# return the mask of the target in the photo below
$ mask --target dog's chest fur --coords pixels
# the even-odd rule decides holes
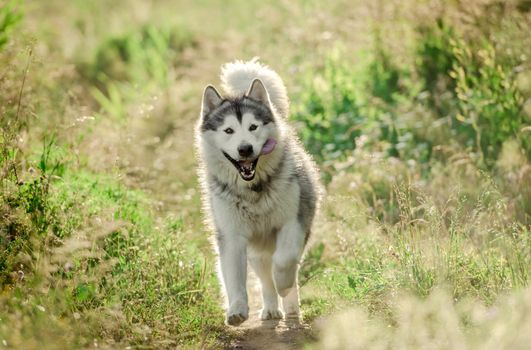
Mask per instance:
[[[296,178],[287,174],[286,169],[273,176],[267,176],[250,185],[229,184],[212,174],[209,178],[209,186],[212,201],[211,206],[214,213],[215,220],[221,229],[236,230],[250,240],[267,240],[275,237],[277,231],[291,218],[296,217],[298,209],[299,187]]]

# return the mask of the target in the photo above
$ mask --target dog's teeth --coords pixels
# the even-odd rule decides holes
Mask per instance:
[[[245,162],[241,162],[240,165],[241,169],[247,172],[251,171],[253,167],[252,161],[243,161]]]
[[[255,167],[256,163],[257,160],[241,160],[237,162],[238,169],[241,176],[243,178],[246,180],[251,180],[254,176],[256,171]]]

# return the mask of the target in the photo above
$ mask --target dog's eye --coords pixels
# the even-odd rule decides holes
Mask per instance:
[[[249,130],[249,131],[253,131],[257,129],[257,125],[254,124],[250,125]]]
[[[227,134],[233,134],[234,132],[235,131],[231,128],[228,128],[223,131]]]

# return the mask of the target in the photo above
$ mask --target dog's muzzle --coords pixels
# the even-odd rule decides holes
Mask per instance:
[[[254,179],[256,171],[256,166],[258,162],[260,156],[257,157],[253,160],[248,159],[242,160],[236,160],[229,156],[226,152],[222,151],[223,155],[235,166],[243,180],[250,181]],[[272,139],[268,139],[263,145],[261,150],[260,155],[267,155],[273,151],[276,145],[276,140]]]
[[[253,160],[242,160],[238,161],[234,159],[224,152],[222,152],[225,157],[235,166],[243,180],[247,181],[251,181],[255,176],[256,171],[256,167],[259,157]]]

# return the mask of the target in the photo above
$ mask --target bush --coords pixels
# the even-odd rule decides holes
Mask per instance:
[[[412,66],[397,66],[393,61],[388,49],[377,34],[374,38],[374,49],[367,51],[359,51],[355,59],[346,59],[346,54],[337,49],[326,56],[323,70],[303,79],[301,92],[294,109],[293,119],[298,123],[301,136],[307,148],[325,163],[335,160],[347,158],[356,147],[356,139],[363,137],[363,146],[374,151],[385,151],[388,156],[410,159],[423,163],[430,162],[434,147],[455,146],[452,142],[457,141],[462,151],[474,151],[481,166],[491,167],[495,163],[504,142],[514,138],[518,139],[527,154],[531,152],[529,138],[525,137],[525,125],[523,109],[525,100],[518,89],[512,59],[499,59],[494,47],[481,37],[468,38],[466,42],[442,17],[432,25],[418,26]]]
[[[344,153],[355,148],[354,139],[360,135],[363,119],[360,111],[361,103],[358,98],[356,83],[352,78],[352,74],[346,62],[341,62],[341,54],[337,51],[326,57],[323,70],[319,75],[309,77],[305,80],[301,95],[296,101],[301,101],[294,108],[293,119],[298,123],[300,132],[305,145],[310,152],[318,156],[320,160],[326,159],[330,160],[342,157]]]
[[[421,161],[429,159],[429,151],[424,151],[427,142],[413,130],[417,126],[400,119],[400,111],[405,108],[411,108],[414,97],[418,91],[418,85],[413,83],[407,70],[398,67],[392,62],[388,50],[379,44],[373,52],[360,52],[355,64],[345,58],[345,53],[338,48],[326,56],[323,70],[317,74],[312,72],[311,77],[304,80],[300,95],[296,100],[292,117],[296,122],[305,146],[322,162],[330,163],[336,160],[344,160],[351,155],[357,144],[356,139],[363,137],[358,143],[364,147],[385,152],[388,156],[409,158],[416,154]]]
[[[456,130],[460,133],[466,133],[467,141],[481,156],[486,165],[491,166],[497,158],[503,143],[507,140],[514,138],[522,139],[522,145],[528,153],[531,152],[531,144],[526,138],[522,129],[525,125],[523,114],[524,99],[518,90],[511,67],[505,66],[498,61],[493,47],[487,43],[474,54],[463,41],[455,41],[452,46],[456,56],[450,75],[455,80],[457,103],[460,112],[456,117]]]

